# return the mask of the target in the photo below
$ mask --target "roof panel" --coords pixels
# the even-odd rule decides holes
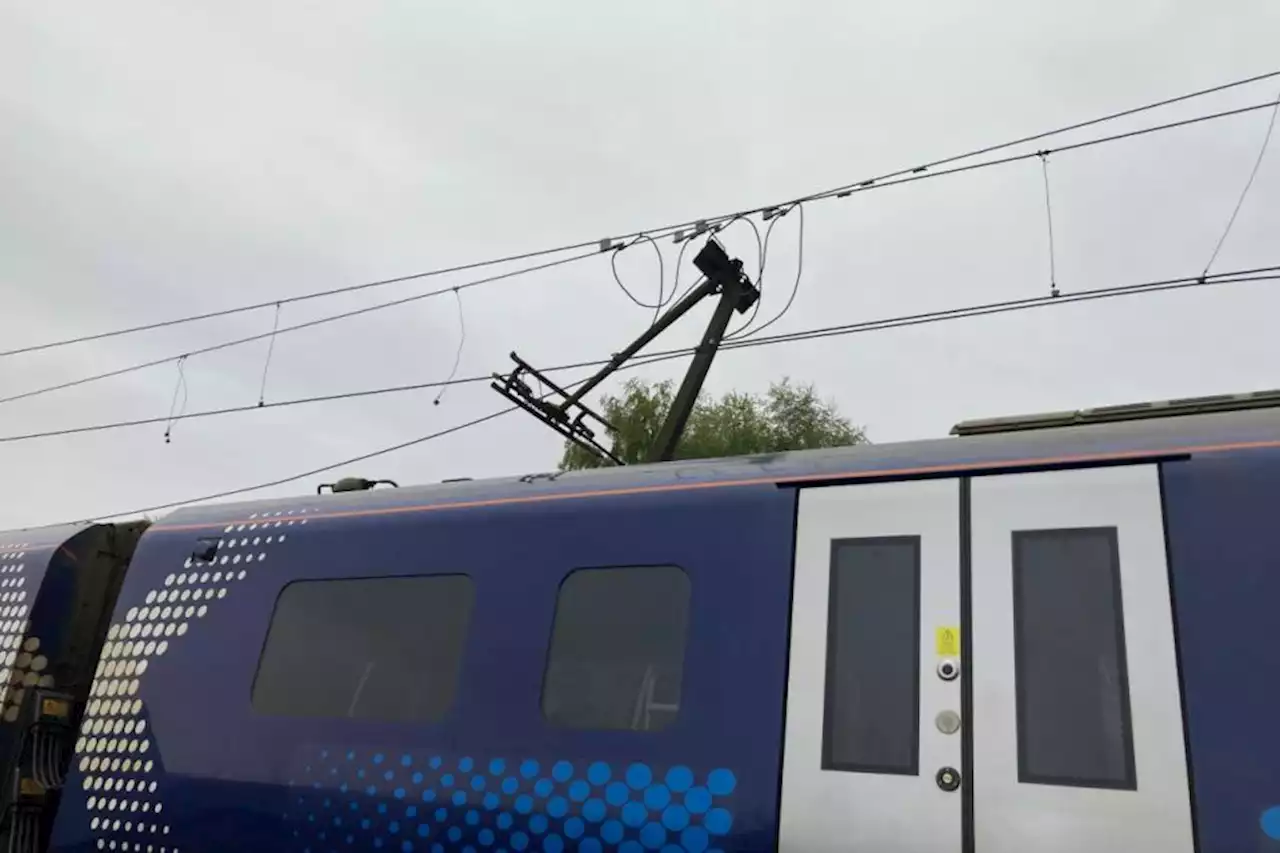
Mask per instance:
[[[1250,410],[895,443],[772,454],[716,460],[692,460],[563,473],[550,473],[359,492],[204,505],[180,509],[161,520],[156,527],[215,525],[267,515],[344,513],[425,506],[684,487],[722,483],[767,482],[896,473],[952,467],[981,467],[1104,454],[1184,452],[1193,447],[1245,445],[1272,442],[1280,447],[1280,409]]]

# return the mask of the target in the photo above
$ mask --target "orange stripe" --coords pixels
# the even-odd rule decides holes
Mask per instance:
[[[303,516],[308,520],[357,518],[443,510],[468,509],[579,499],[759,485],[779,485],[826,481],[875,479],[1013,468],[1150,459],[1168,456],[1280,447],[1280,440],[1177,447],[1165,449],[1032,458],[974,463],[961,463],[897,469],[878,469],[780,477],[760,477],[739,480],[668,484],[593,491],[514,497],[432,504],[336,511]],[[202,530],[219,526],[261,523],[261,518],[176,525],[155,524],[152,530],[175,531]]]

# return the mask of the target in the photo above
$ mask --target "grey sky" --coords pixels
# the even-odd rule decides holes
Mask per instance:
[[[1254,2],[893,3],[799,2],[502,3],[41,3],[0,1],[0,349],[616,233],[756,205],[1275,68],[1280,5]],[[725,354],[714,366],[710,388],[760,390],[785,375],[814,382],[878,442],[942,435],[960,418],[1275,387],[1277,286],[1253,284],[1052,309]],[[0,445],[8,496],[0,505],[0,529],[100,515],[284,476],[468,420],[504,404],[486,385],[452,388],[437,407],[431,391],[178,423],[168,446],[161,426]],[[1042,294],[1048,285],[1040,164],[1033,161],[810,206],[801,292],[781,331]],[[1255,159],[1269,114],[1263,112],[1051,158],[1059,285],[1064,291],[1199,273]],[[467,335],[460,374],[504,369],[512,348],[539,365],[601,357],[620,347],[649,321],[614,286],[605,257],[464,293]],[[277,339],[266,397],[278,399],[446,377],[459,339],[455,303],[444,297]],[[559,456],[555,434],[520,414],[343,471],[414,482],[550,470]],[[0,396],[269,329],[267,311],[0,361]],[[0,407],[0,434],[167,413],[178,374],[172,365]],[[1215,270],[1280,264],[1280,151],[1271,151]],[[188,361],[188,411],[256,402],[266,342]],[[1280,81],[1272,81],[1078,134],[1079,138],[1274,99]],[[468,280],[456,275],[285,308],[284,324]],[[775,229],[764,311],[779,308],[795,268],[795,216]],[[619,265],[642,299],[657,289],[652,252],[634,249]],[[747,228],[737,225],[724,240],[751,268],[756,250]],[[703,322],[692,318],[663,345],[691,343]],[[652,378],[680,375],[683,361],[644,370]],[[261,494],[312,491],[318,477]]]

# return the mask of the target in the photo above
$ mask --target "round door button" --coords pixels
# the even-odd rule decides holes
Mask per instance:
[[[939,712],[935,718],[935,724],[938,730],[944,734],[949,735],[955,734],[959,729],[961,724],[961,720],[959,714],[952,710],[947,709]]]
[[[960,670],[959,662],[951,659],[944,659],[938,663],[936,672],[940,678],[945,681],[951,681],[957,678]]]
[[[943,767],[937,772],[936,781],[938,787],[944,791],[952,792],[958,789],[961,781],[959,772],[953,768],[949,767]]]

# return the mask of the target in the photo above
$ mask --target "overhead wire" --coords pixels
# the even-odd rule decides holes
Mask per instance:
[[[597,256],[596,250],[459,284],[318,318],[266,332],[247,336],[191,350],[181,354],[152,360],[11,395],[0,397],[1,405],[127,374],[198,355],[206,354],[362,315],[522,275],[553,268]]]
[[[239,495],[292,482],[411,447],[480,425],[516,410],[518,407],[512,406],[432,433],[296,474],[286,476],[252,486],[224,490],[192,499],[186,499],[151,505],[98,517],[102,519],[140,516],[193,503],[201,503]],[[75,523],[88,520],[80,519],[75,521],[59,523]]]
[[[758,296],[751,308],[751,313],[738,329],[728,331],[724,336],[724,340],[731,339],[750,326],[757,316],[764,298],[764,275],[766,259],[766,240],[761,235],[759,228],[751,218],[741,215],[715,228],[715,234],[719,235],[736,222],[743,222],[750,226],[756,243],[757,257],[755,284],[758,291]]]
[[[746,339],[752,337],[781,320],[791,309],[797,296],[803,273],[805,238],[805,223],[804,202],[798,202],[791,207],[798,213],[797,271],[791,292],[783,308],[773,317],[761,325],[752,329],[744,327],[742,331],[735,339]],[[782,216],[780,216],[771,223],[767,236],[772,234],[772,228]],[[766,238],[766,252],[768,247]]]
[[[616,239],[623,241],[647,235],[653,238],[668,236],[693,226],[703,226],[742,216],[749,216],[798,202],[845,196],[850,191],[861,191],[893,178],[919,176],[938,167],[1124,118],[1248,85],[1280,76],[1277,70],[1197,90],[995,144],[984,146],[917,165],[819,191],[783,202],[631,232]],[[278,304],[288,304],[380,287],[452,273],[468,271],[582,249],[598,244],[598,240],[588,240],[491,259],[439,268],[229,308],[9,349],[0,352],[0,358],[111,338],[273,307]],[[1207,118],[1220,118],[1263,107],[1258,106],[1218,114]]]
[[[653,238],[647,235],[642,235],[631,242],[614,249],[610,254],[610,264],[614,281],[627,297],[636,305],[644,309],[661,310],[663,303],[665,280],[665,261],[661,249]],[[617,267],[617,260],[622,251],[641,242],[648,242],[653,248],[657,256],[659,271],[658,299],[652,304],[645,303],[633,294],[623,282]]]
[[[1073,151],[1208,122],[1275,107],[1280,103],[1278,99],[1237,108],[1100,137],[1096,137],[1074,143],[987,160],[972,164],[938,171],[926,171],[919,174],[896,174],[893,180],[881,180],[873,183],[867,182],[846,188],[835,194],[800,200],[805,202],[825,199],[830,197],[843,198],[854,194],[944,177],[1020,162],[1045,155]]]
[[[1195,276],[1065,293],[988,303],[960,308],[910,315],[884,320],[873,320],[779,334],[749,341],[731,342],[725,345],[726,350],[782,344],[891,328],[895,328],[1025,310],[1042,307],[1126,296],[1237,283],[1280,281],[1280,271],[1271,273],[1239,274],[1224,274],[1220,277]]]
[[[778,334],[757,339],[725,341],[720,348],[725,351],[771,345],[797,340],[928,323],[1036,307],[1058,301],[1063,303],[1200,286],[1280,280],[1280,265],[1237,270],[1210,275],[1155,280],[1063,294],[1055,298],[1046,296],[987,303]],[[491,372],[446,380],[398,385],[268,402],[262,408],[268,409],[327,403],[493,381]],[[151,425],[168,421],[167,417],[151,417],[0,436],[0,444],[11,443]],[[644,354],[623,365],[621,371],[692,355],[695,347],[683,347]],[[259,411],[257,404],[184,413],[174,416],[174,421],[224,416]],[[542,374],[598,368],[611,362],[605,358],[561,364],[542,369]]]
[[[452,367],[433,402],[433,405],[439,405],[449,387],[455,378],[460,365],[461,358],[466,339],[466,326],[460,292],[455,291],[459,326],[459,338]]]
[[[1048,245],[1048,254],[1050,277],[1050,294],[1054,296],[1059,294],[1056,276],[1056,264],[1055,241],[1051,200],[1051,196],[1048,166],[1049,156],[1048,152],[1042,152],[1040,157],[1042,170],[1046,214]]]
[[[222,499],[293,482],[418,445],[472,428],[518,410],[519,406],[510,406],[434,432],[300,473],[276,479],[268,483],[225,490],[193,499],[178,500],[98,517],[102,519],[121,517],[134,517],[190,504]],[[570,388],[585,381],[589,377],[585,377],[564,387]],[[60,522],[64,524],[77,522]]]
[[[1247,180],[1238,198],[1234,208],[1220,237],[1204,268],[1203,272],[1207,275],[1232,230],[1238,215],[1252,187],[1267,152],[1277,119],[1277,115],[1280,111],[1280,96],[1278,96],[1276,104],[1273,108],[1262,143]]]
[[[277,303],[274,315],[272,333],[269,339],[268,349],[265,360],[260,385],[259,406],[264,405],[265,399],[265,391],[269,370],[272,360],[278,331],[281,312],[281,306]]]
[[[176,418],[180,418],[185,411],[188,400],[188,389],[184,371],[185,355],[177,360],[177,377],[168,417],[164,434],[164,439],[166,444],[170,443],[173,426]],[[179,392],[181,392],[182,400],[181,410],[178,407]],[[259,406],[263,405],[260,398]]]
[[[126,327],[0,351],[1,358],[161,329],[184,324],[225,317],[295,303],[345,294],[407,282],[538,258],[596,246],[598,241],[592,240],[552,248],[542,249],[491,259],[431,269],[423,271],[265,301]]]
[[[717,237],[733,225],[739,222],[744,223],[750,227],[753,233],[757,251],[757,281],[763,277],[765,258],[765,245],[758,226],[749,216],[736,216],[731,219],[719,225],[714,229],[714,233]]]
[[[1106,123],[1197,98],[1225,91],[1280,76],[1280,70],[1277,70],[1145,104],[1005,142],[987,146],[928,162],[912,168],[902,169],[876,177],[848,184],[838,188],[821,191],[792,201],[809,201],[847,190],[865,187],[867,184],[901,176],[921,173],[948,164],[1082,129]]]
[[[674,269],[672,290],[663,304],[662,308],[668,307],[672,302],[676,300],[678,292],[681,297],[685,294],[679,292],[679,283],[680,273],[686,251],[691,242],[689,239],[681,242]],[[696,286],[701,280],[697,280],[693,286]]]
[[[1277,100],[1084,141],[1041,151],[1029,152],[940,171],[909,175],[886,182],[874,183],[868,182],[843,191],[841,196],[974,171],[1019,162],[1048,153],[1061,153],[1237,115],[1279,105]],[[252,335],[180,354],[153,360],[0,398],[0,405],[119,376],[174,361],[183,356],[199,355],[249,343],[277,334],[283,334],[441,295],[453,291],[452,286],[321,318],[281,329],[276,332]],[[598,255],[598,250],[475,280],[456,286],[460,289],[474,287],[582,260]],[[655,237],[650,233],[638,235],[621,249],[642,241],[652,241]],[[733,215],[729,218],[778,209],[773,207]],[[788,204],[797,205],[809,201],[802,199]]]
[[[1058,297],[1045,296],[999,302],[878,321],[869,321],[753,340],[725,343],[724,348],[730,350],[766,346],[795,341],[918,325],[1110,298],[1170,290],[1211,286],[1230,283],[1280,280],[1279,274],[1220,278],[1207,280],[1200,276],[1166,280],[1065,294]],[[289,483],[335,469],[392,453],[477,426],[518,410],[518,406],[510,406],[444,429],[316,468],[264,482],[201,496],[96,516],[101,519],[138,516],[195,503],[201,503],[244,494]],[[652,354],[628,363],[619,369],[633,369],[688,355],[691,350],[685,349]],[[577,382],[565,386],[571,389]]]
[[[814,330],[805,330],[746,341],[725,341],[724,348],[729,350],[757,346],[773,345],[841,334],[849,334],[859,331],[866,331],[954,319],[1025,309],[1069,302],[1082,301],[1189,287],[1208,286],[1239,281],[1265,281],[1280,278],[1280,276],[1260,275],[1231,277],[1231,274],[1221,274],[1208,281],[1205,274],[1192,279],[1166,280],[1162,282],[1153,282],[1116,288],[1105,288],[1092,291],[1083,291],[1054,299],[1044,297],[975,306],[965,309],[959,309],[881,321],[873,321]],[[992,146],[941,160],[924,166],[898,172],[843,187],[838,190],[832,190],[795,200],[793,203],[830,197],[844,197],[856,191],[862,191],[887,185],[910,182],[928,177],[936,177],[948,174],[955,174],[1017,161],[1032,156],[1043,156],[1044,152],[1037,152],[990,161],[940,172],[927,172],[930,168],[974,156],[1027,142],[1129,115],[1217,91],[1278,75],[1279,71],[1253,78],[1169,99],[1063,128],[995,146]],[[447,429],[356,457],[286,478],[211,495],[114,514],[110,516],[144,514],[191,503],[217,499],[258,490],[290,482],[330,470],[334,468],[390,453],[474,426],[513,411],[516,407],[510,407]],[[1269,141],[1275,117],[1275,109],[1280,106],[1280,98],[1275,101],[1198,117],[1186,120],[1096,139],[1059,147],[1057,151],[1067,151],[1169,129],[1239,114],[1271,106],[1273,110],[1272,122],[1268,129],[1267,141]],[[181,318],[171,321],[89,336],[14,350],[0,352],[0,356],[17,354],[17,352],[28,352],[108,337],[185,322],[233,313],[261,308],[289,301],[297,301],[303,298],[316,298],[322,294],[317,293],[286,300],[276,300],[266,303],[186,318]],[[310,323],[288,328],[280,331],[290,331],[340,319],[362,313],[452,291],[456,292],[457,288],[448,288],[367,308],[328,317]],[[491,281],[509,277],[585,258],[598,253],[594,251],[585,255],[523,270],[516,271],[469,283],[463,286],[475,286]],[[688,349],[663,353],[656,353],[633,362],[627,367],[638,367],[675,357],[682,357],[688,354]],[[335,292],[349,292],[354,289],[422,277],[429,274],[439,274],[441,271],[431,271],[425,274],[416,274],[376,283],[372,282],[343,289]],[[1253,180],[1266,148],[1265,143],[1256,163],[1251,177],[1232,217],[1233,221]],[[220,349],[250,340],[260,339],[266,335],[259,335],[243,341],[228,342],[210,349]],[[758,208],[751,211],[745,211],[729,216],[741,216],[764,212],[774,208]],[[487,266],[502,261],[491,261],[455,268],[454,270]],[[172,357],[155,362],[157,364],[184,358],[202,351],[195,352]],[[545,253],[537,252],[502,260],[511,260],[520,258],[535,257]],[[765,246],[761,245],[761,272],[765,264]],[[644,233],[638,233],[635,238],[653,240],[652,235]],[[883,180],[900,176],[904,177],[889,184],[881,184]],[[17,397],[0,399],[1,402],[33,395],[29,393]],[[132,370],[152,366],[149,362],[126,370]],[[183,416],[199,416],[204,413],[183,413]],[[580,248],[591,244],[583,243],[567,248]],[[5,437],[0,440],[15,440],[20,437]],[[334,400],[347,395],[331,395]],[[1219,243],[1218,249],[1225,238],[1225,232]],[[1229,222],[1227,229],[1228,234],[1233,222]],[[113,425],[102,425],[101,428],[109,428]],[[796,288],[800,284],[798,274]],[[795,288],[793,288],[792,300],[794,300]],[[41,436],[32,433],[32,438]],[[774,318],[768,325],[774,322],[779,318]],[[1260,272],[1270,268],[1260,268]],[[663,296],[661,290],[659,304]],[[449,380],[449,384],[454,384],[454,380]],[[72,384],[84,384],[81,382],[73,382]],[[67,434],[67,430],[57,434]],[[673,297],[676,290],[673,286]],[[780,315],[786,312],[786,307]],[[119,375],[117,372],[109,375]],[[80,428],[72,431],[82,431]],[[757,332],[766,327],[762,326]],[[684,223],[688,225],[697,223]],[[54,388],[47,390],[58,390]]]

